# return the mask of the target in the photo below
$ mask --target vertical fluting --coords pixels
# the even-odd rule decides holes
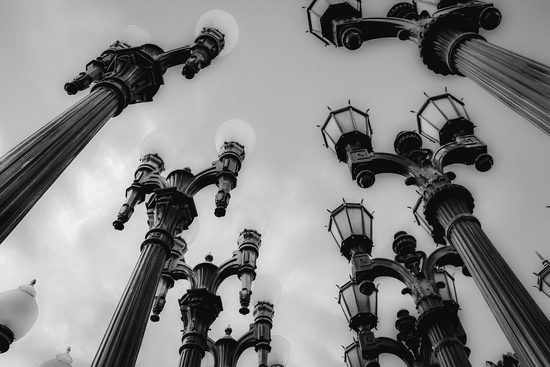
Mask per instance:
[[[546,133],[550,135],[550,67],[542,64],[489,43],[479,38],[470,38],[459,42],[451,55],[451,67],[455,68],[458,72],[472,80],[498,99]]]
[[[166,246],[153,240],[146,240],[135,268],[121,298],[91,366],[96,367],[133,367],[137,359],[154,298],[156,289],[166,257]]]
[[[98,88],[85,97],[0,158],[0,225],[0,244],[6,238],[80,152],[115,113],[118,106],[118,98],[113,90],[106,88]]]
[[[447,238],[460,255],[512,347],[518,356],[523,366],[536,367],[545,367],[550,366],[550,349],[547,344],[550,339],[550,321],[535,302],[481,228],[479,222],[472,216],[464,216],[455,221],[456,216],[462,214],[472,214],[463,200],[456,198],[447,198],[438,205],[436,211],[437,220],[445,228],[451,224]]]

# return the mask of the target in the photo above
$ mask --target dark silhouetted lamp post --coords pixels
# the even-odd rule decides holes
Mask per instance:
[[[395,235],[392,247],[396,254],[395,261],[387,259],[370,258],[372,246],[372,217],[362,204],[345,202],[331,213],[329,228],[340,248],[342,254],[352,263],[352,276],[350,281],[340,288],[339,302],[342,307],[350,328],[357,332],[358,340],[346,348],[344,359],[349,367],[379,367],[378,356],[382,353],[390,353],[399,357],[410,367],[429,362],[435,356],[442,367],[469,366],[468,351],[464,345],[466,338],[457,315],[458,307],[453,279],[442,267],[446,265],[464,265],[456,252],[447,247],[441,248],[428,256],[424,252],[416,251],[416,239],[402,231]],[[410,294],[414,300],[419,316],[418,321],[405,310],[399,311],[396,326],[399,331],[398,341],[383,337],[375,337],[372,330],[377,324],[377,312],[378,290],[374,283],[375,279],[382,276],[389,276],[397,279],[406,285],[403,294]],[[334,236],[335,232],[342,236]]]
[[[347,114],[356,110],[351,107],[331,112],[321,131],[328,147],[335,152],[339,160],[347,163],[353,179],[364,189],[374,184],[376,174],[391,173],[403,175],[407,186],[415,185],[419,190],[423,204],[423,216],[431,231],[434,240],[438,243],[448,243],[461,256],[468,273],[472,276],[508,340],[524,365],[550,366],[550,350],[545,343],[550,337],[550,322],[483,231],[479,221],[473,215],[474,199],[465,187],[450,183],[456,176],[451,172],[445,172],[445,166],[457,163],[474,166],[482,172],[491,168],[493,161],[484,143],[473,134],[473,127],[460,103],[448,94],[430,98],[418,114],[419,130],[442,145],[436,152],[422,148],[422,140],[419,134],[409,131],[399,133],[394,143],[395,154],[374,152],[370,136],[363,132],[371,130],[367,113],[359,114],[362,127],[354,131],[339,125],[349,125],[348,120],[337,118],[341,114]]]
[[[147,205],[149,229],[141,246],[141,253],[130,279],[117,307],[92,364],[93,367],[117,366],[131,367],[135,365],[155,295],[161,276],[164,264],[171,258],[174,247],[174,237],[187,230],[198,214],[194,202],[194,195],[202,189],[213,184],[219,186],[215,199],[216,206],[215,213],[219,216],[223,216],[229,202],[230,192],[236,185],[237,174],[245,157],[245,150],[249,153],[253,147],[255,139],[253,131],[248,124],[240,120],[228,120],[218,129],[216,141],[220,141],[218,160],[213,163],[211,167],[195,175],[188,169],[178,169],[171,172],[165,178],[161,175],[167,160],[175,150],[168,147],[171,136],[166,133],[162,139],[156,134],[149,135],[142,147],[142,163],[136,171],[134,182],[127,191],[127,200],[120,211],[114,224],[116,229],[124,229],[123,223],[129,219],[134,206],[145,200],[146,196],[150,195]],[[253,278],[254,270],[253,263],[248,263],[255,260],[253,245],[242,245],[242,252],[247,254],[242,265],[237,267],[243,280],[243,292],[250,289],[249,284]],[[190,301],[204,296],[214,301],[218,297],[201,288],[196,290],[196,294],[190,295]],[[242,138],[232,137],[226,141],[227,134],[232,126],[239,129]],[[205,274],[201,272],[197,282],[203,282]],[[205,273],[212,266],[205,265]]]
[[[39,315],[39,306],[36,299],[37,292],[34,286],[36,282],[34,279],[30,284],[20,286],[16,289],[5,291],[0,293],[0,353],[6,352],[12,343],[20,339],[28,333],[35,323]]]
[[[386,17],[362,17],[361,0],[314,0],[307,9],[309,31],[327,45],[330,44],[352,50],[358,49],[366,41],[383,38],[394,38],[411,41],[418,44],[420,56],[423,62],[429,69],[438,74],[466,76],[546,133],[550,135],[550,68],[542,64],[489,43],[479,33],[479,29],[492,30],[500,24],[501,14],[492,4],[479,1],[424,1],[400,2],[391,7]]]
[[[234,252],[233,257],[219,266],[212,264],[213,256],[209,254],[205,257],[205,261],[192,268],[185,262],[184,257],[188,244],[186,240],[178,239],[182,245],[178,246],[181,250],[173,254],[172,258],[166,263],[157,291],[151,320],[158,321],[168,291],[176,281],[184,279],[190,282],[190,286],[186,293],[179,301],[184,326],[180,354],[179,367],[198,367],[207,351],[212,352],[216,367],[235,367],[239,357],[244,350],[253,346],[258,354],[258,365],[263,367],[268,366],[268,359],[271,349],[271,331],[273,324],[274,308],[278,301],[281,291],[280,282],[273,276],[266,274],[256,275],[255,269],[261,243],[261,233],[265,234],[268,222],[265,210],[257,205],[251,204],[241,207],[234,217],[234,226],[241,233],[238,239],[238,250]],[[242,315],[250,313],[248,307],[251,302],[254,306],[254,322],[249,331],[236,341],[231,336],[232,329],[228,326],[225,336],[215,342],[208,337],[209,328],[223,309],[221,296],[217,295],[218,287],[231,275],[237,275],[241,281],[241,289],[239,296],[241,307],[239,311]]]
[[[550,262],[544,258],[537,252],[537,254],[541,260],[544,267],[540,272],[534,273],[537,277],[537,287],[539,291],[545,293],[550,298]]]
[[[86,71],[81,73],[72,81],[64,85],[68,94],[74,94],[93,85],[89,94],[0,158],[0,191],[3,195],[0,199],[0,244],[5,239],[67,167],[111,117],[118,115],[130,104],[152,101],[153,97],[164,82],[163,75],[169,68],[183,64],[182,74],[189,79],[203,68],[208,66],[214,58],[227,52],[235,45],[238,37],[238,27],[235,21],[229,14],[219,11],[213,11],[205,14],[199,21],[195,44],[164,52],[160,47],[151,43],[149,34],[137,26],[127,27],[118,40],[98,57],[86,65]]]

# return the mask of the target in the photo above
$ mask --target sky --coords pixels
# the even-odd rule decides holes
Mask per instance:
[[[237,245],[238,231],[231,226],[234,213],[247,203],[259,203],[269,214],[269,228],[262,238],[257,272],[273,274],[282,282],[282,296],[275,309],[273,334],[285,336],[292,346],[288,366],[344,366],[342,346],[350,345],[354,337],[337,302],[338,288],[349,280],[350,268],[327,230],[329,212],[345,201],[362,202],[374,215],[374,257],[394,258],[391,245],[395,233],[403,229],[417,238],[419,250],[429,253],[436,248],[428,235],[414,221],[410,208],[418,198],[414,188],[405,186],[402,177],[380,175],[371,189],[361,189],[351,180],[347,167],[324,147],[320,128],[332,110],[351,104],[362,111],[369,109],[375,151],[392,152],[395,134],[416,128],[415,112],[431,96],[448,91],[464,102],[478,137],[486,143],[496,165],[486,174],[464,166],[449,167],[458,175],[455,182],[468,187],[475,199],[475,212],[487,234],[544,312],[550,316],[550,300],[532,287],[542,266],[534,250],[550,259],[547,237],[550,199],[550,138],[466,78],[436,76],[423,66],[415,44],[388,39],[368,42],[355,52],[326,46],[307,31],[306,0],[252,1],[62,1],[37,2],[8,0],[0,3],[1,86],[0,111],[0,155],[6,152],[90,92],[67,96],[62,87],[110,45],[122,27],[136,24],[148,30],[155,43],[167,51],[193,42],[195,23],[206,12],[217,8],[233,15],[241,32],[236,47],[189,81],[181,76],[179,67],[166,71],[164,83],[152,102],[131,106],[107,123],[0,247],[0,291],[9,290],[35,279],[41,313],[33,329],[0,357],[0,366],[36,367],[71,346],[75,367],[89,367],[140,252],[139,248],[147,231],[145,206],[139,206],[123,232],[111,227],[139,162],[139,144],[149,132],[160,130],[174,135],[182,148],[176,165],[200,172],[218,158],[213,141],[218,125],[234,117],[249,122],[256,134],[256,148],[245,160],[225,218],[214,217],[215,187],[206,188],[195,196],[201,230],[185,257],[192,267],[211,252],[217,265],[230,258]],[[504,18],[497,30],[482,33],[489,42],[550,65],[549,30],[550,3],[543,0],[495,1]],[[455,275],[462,322],[466,331],[473,367],[496,359],[511,349],[471,278],[462,277],[459,269],[449,268]],[[159,323],[149,323],[136,366],[177,366],[182,327],[177,300],[187,291],[187,281],[181,281],[170,291]],[[378,336],[395,337],[395,313],[403,307],[415,314],[412,298],[399,292],[404,286],[392,278],[380,280]],[[216,341],[229,323],[237,340],[254,318],[238,314],[239,280],[229,278],[219,290],[225,307],[208,335]],[[377,0],[364,2],[363,15],[383,16],[394,2]],[[400,359],[385,354],[380,359],[382,367],[402,366]],[[257,363],[253,349],[242,355],[238,367]]]

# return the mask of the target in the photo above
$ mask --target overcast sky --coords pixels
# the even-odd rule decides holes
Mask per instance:
[[[375,151],[392,152],[396,133],[415,129],[415,114],[428,96],[443,93],[446,86],[451,94],[463,99],[478,136],[487,144],[496,164],[490,172],[480,173],[471,167],[453,166],[457,182],[469,188],[476,201],[475,213],[490,238],[548,316],[550,301],[532,287],[542,266],[534,250],[550,258],[547,233],[550,220],[550,138],[465,78],[435,76],[423,66],[414,43],[391,40],[371,41],[355,52],[325,46],[307,31],[306,0],[250,1],[52,1],[36,2],[11,0],[0,2],[1,87],[0,110],[0,154],[6,152],[88,93],[68,97],[62,88],[109,45],[124,26],[136,23],[150,32],[156,44],[167,50],[193,42],[195,23],[208,10],[221,9],[235,16],[241,35],[235,49],[190,80],[181,77],[179,66],[165,73],[165,83],[151,103],[129,106],[120,116],[111,119],[0,247],[0,290],[9,290],[36,278],[41,315],[31,332],[0,357],[1,366],[35,367],[71,346],[75,367],[90,365],[137,258],[147,228],[145,207],[140,205],[122,233],[111,227],[139,162],[139,147],[146,134],[159,129],[176,136],[183,150],[177,165],[199,172],[217,158],[213,140],[217,127],[227,119],[238,118],[247,121],[256,131],[256,149],[246,157],[225,219],[213,216],[215,188],[208,188],[196,195],[201,231],[185,257],[192,267],[211,251],[216,265],[226,261],[235,249],[238,232],[232,226],[232,215],[241,206],[252,201],[263,206],[270,214],[270,226],[262,241],[257,273],[272,273],[282,282],[282,298],[276,308],[273,333],[285,336],[291,343],[290,367],[317,366],[343,366],[342,349],[354,340],[336,300],[337,286],[348,282],[350,269],[326,228],[330,213],[345,199],[350,202],[362,200],[374,216],[374,257],[394,257],[391,248],[394,233],[402,229],[417,237],[419,249],[429,253],[436,248],[428,235],[414,223],[410,208],[417,200],[415,189],[404,185],[402,176],[381,176],[370,190],[358,189],[347,169],[324,145],[319,128],[332,110],[345,106],[350,98],[353,106],[370,113]],[[503,13],[502,25],[494,31],[481,33],[491,42],[549,65],[550,4],[543,0],[501,0],[494,3]],[[467,333],[473,366],[482,366],[485,360],[495,360],[511,349],[471,278],[460,276],[460,269],[449,269],[456,274],[461,319]],[[148,325],[137,366],[177,366],[182,327],[177,301],[185,292],[188,283],[182,280],[170,292],[159,323]],[[380,280],[378,336],[395,337],[394,318],[400,307],[415,311],[411,297],[402,295],[399,281]],[[239,283],[235,277],[220,287],[225,308],[209,334],[216,341],[229,323],[237,340],[254,318],[238,314]],[[364,2],[364,14],[384,15],[394,2],[378,0]],[[383,367],[403,366],[396,357],[384,355],[380,360]],[[255,352],[248,351],[238,366],[255,365]]]

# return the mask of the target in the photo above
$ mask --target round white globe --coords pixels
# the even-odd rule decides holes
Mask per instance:
[[[165,168],[168,171],[171,166],[175,164],[175,161],[178,156],[180,151],[180,147],[178,142],[173,135],[160,131],[154,131],[146,136],[143,141],[140,148],[140,153],[142,157],[148,154],[157,154],[163,160]]]
[[[253,203],[249,203],[241,206],[234,211],[233,218],[233,226],[235,230],[239,233],[246,229],[255,230],[261,234],[265,236],[269,223],[269,216],[266,210],[261,206],[257,204]]]
[[[244,146],[246,154],[250,154],[253,150],[255,146],[255,140],[256,140],[254,131],[250,125],[243,120],[235,119],[230,119],[221,124],[216,133],[215,140],[216,149],[218,153],[225,142],[236,142]]]
[[[150,33],[141,27],[136,25],[131,25],[123,28],[118,35],[116,40],[123,43],[127,44],[131,47],[135,47],[140,46],[146,44],[152,43],[152,37]]]
[[[224,34],[225,45],[218,56],[223,56],[230,52],[235,46],[239,37],[239,29],[236,20],[229,13],[219,10],[213,10],[204,14],[198,21],[195,28],[195,37],[201,32],[203,28],[214,28]]]

